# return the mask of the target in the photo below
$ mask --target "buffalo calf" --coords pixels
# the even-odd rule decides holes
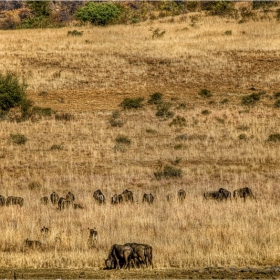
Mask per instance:
[[[49,200],[47,196],[43,197],[40,199],[41,204],[46,205],[48,204]]]
[[[132,202],[132,204],[134,200],[133,197],[133,193],[131,191],[127,190],[126,190],[122,192],[122,196],[124,201],[127,202]]]
[[[44,226],[41,230],[41,235],[44,237],[48,235],[49,235],[50,231],[49,228],[48,228]]]
[[[66,200],[71,201],[73,202],[75,199],[74,195],[72,194],[74,193],[68,192],[68,194],[66,196]]]
[[[178,191],[178,200],[181,201],[185,200],[186,196],[186,194],[185,190],[181,189]]]
[[[98,233],[95,228],[93,229],[88,228],[89,232],[88,244],[89,248],[93,248],[96,247],[96,243],[98,238]]]
[[[30,240],[27,238],[24,242],[24,246],[28,248],[35,249],[41,248],[42,247],[42,243],[40,241],[34,240]]]
[[[143,196],[142,202],[144,203],[145,202],[149,204],[153,204],[154,198],[154,196],[150,193],[151,194],[146,194],[146,192]]]

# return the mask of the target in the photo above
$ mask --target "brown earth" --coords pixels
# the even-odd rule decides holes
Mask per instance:
[[[280,266],[274,266],[274,267],[254,268],[240,268],[230,267],[226,268],[222,267],[209,267],[197,269],[156,269],[116,270],[92,269],[37,269],[9,270],[5,269],[0,271],[0,278],[12,279],[12,276],[16,275],[17,279],[280,279]]]

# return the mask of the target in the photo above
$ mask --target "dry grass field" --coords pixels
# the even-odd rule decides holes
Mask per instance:
[[[156,269],[211,267],[233,267],[279,265],[280,251],[280,206],[279,173],[280,169],[279,142],[268,141],[269,135],[280,133],[279,125],[280,117],[279,110],[273,106],[276,100],[274,94],[280,91],[279,63],[280,59],[280,24],[268,17],[262,21],[238,24],[233,20],[192,14],[175,18],[175,22],[170,21],[142,23],[134,26],[84,27],[38,30],[0,31],[0,69],[14,71],[29,82],[28,95],[40,107],[50,107],[58,112],[71,113],[73,117],[71,121],[56,120],[53,115],[36,121],[14,122],[6,120],[0,122],[0,173],[1,195],[6,197],[11,195],[24,197],[24,206],[1,207],[0,224],[0,267],[30,268],[102,268],[110,248],[113,243],[140,242],[152,245],[154,250],[154,264]],[[246,186],[251,188],[258,200],[223,202],[204,201],[202,193],[222,187],[231,191]],[[50,195],[54,190],[62,197],[69,191],[73,192],[77,201],[86,209],[58,211],[55,206],[39,204],[41,197]],[[162,120],[156,116],[157,107],[146,102],[154,92],[162,92],[164,101],[171,103],[171,112],[186,119],[184,124],[171,125],[172,119]],[[126,189],[133,191],[136,203],[111,206],[110,197]],[[123,110],[118,105],[127,97],[144,97],[143,108],[138,110]],[[156,179],[154,174],[167,165],[182,169],[182,177]],[[254,106],[241,105],[243,96],[261,91],[266,92]],[[95,227],[100,232],[96,248],[87,248],[88,228]],[[182,187],[188,194],[183,203],[165,201],[167,193],[176,194]],[[107,199],[106,205],[100,206],[93,201],[92,192],[101,188]],[[109,121],[114,110],[120,110],[124,125],[120,127],[112,127]],[[26,238],[43,241],[43,248],[36,250],[24,248],[23,243]],[[9,141],[10,134],[23,133],[28,139],[25,145],[15,145]],[[156,200],[152,206],[142,204],[142,194],[152,192]],[[115,139],[119,135],[124,135],[132,141],[127,147],[118,146]],[[52,233],[44,240],[39,231],[44,226],[50,227]],[[204,88],[211,90],[213,97],[205,98],[197,94]],[[82,37],[67,36],[67,32],[74,29],[84,32]],[[167,31],[161,38],[151,38],[156,28]],[[60,245],[55,242],[57,236],[61,241]],[[233,35],[225,35],[225,31],[231,31]],[[40,183],[32,188],[31,182]]]

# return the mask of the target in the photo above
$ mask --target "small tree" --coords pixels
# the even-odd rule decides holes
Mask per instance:
[[[77,19],[86,22],[88,21],[94,24],[104,26],[113,23],[119,18],[120,14],[120,10],[115,4],[111,3],[98,3],[90,2],[85,5],[85,6],[78,9],[75,15]]]
[[[1,74],[0,72],[0,110],[4,111],[8,111],[12,108],[17,107],[24,107],[28,103],[25,91],[28,85],[24,82],[20,82],[18,77],[14,73],[10,72],[5,73],[7,74]]]

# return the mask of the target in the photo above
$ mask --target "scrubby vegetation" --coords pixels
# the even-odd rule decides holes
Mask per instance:
[[[117,21],[119,17],[121,12],[119,8],[113,3],[103,3],[89,2],[84,6],[79,8],[76,13],[75,16],[79,19],[85,22],[90,22],[97,25],[101,25],[104,26]]]
[[[186,13],[198,12],[212,16],[226,17],[234,19],[241,23],[251,20],[263,19],[270,12],[274,13],[273,17],[278,21],[279,15],[277,7],[280,4],[276,1],[259,1],[243,2],[240,6],[238,2],[221,0],[219,1],[149,1],[101,2],[67,1],[58,2],[46,1],[3,1],[0,5],[0,9],[4,11],[0,20],[0,28],[5,29],[32,28],[47,28],[60,27],[70,25],[74,22],[77,26],[77,19],[80,25],[87,23],[95,25],[103,26],[111,24],[138,24],[144,21],[162,20],[169,17],[168,22],[174,22],[174,17],[181,15],[181,22],[186,21]],[[152,38],[162,38],[167,30],[158,28],[151,28],[152,34]],[[192,22],[191,26],[195,27],[198,19],[197,15],[192,17]]]
[[[106,278],[118,276],[102,269],[111,244],[131,241],[152,244],[154,251],[156,278],[159,271],[195,268],[241,267],[279,265],[279,219],[279,140],[278,121],[279,109],[275,104],[279,98],[279,47],[279,25],[273,17],[237,24],[235,19],[199,13],[175,16],[180,8],[180,2],[170,6],[168,2],[161,7],[162,16],[155,12],[155,19],[142,23],[147,14],[137,18],[140,13],[138,7],[132,17],[138,24],[106,27],[92,26],[74,27],[85,32],[82,37],[66,36],[69,28],[24,31],[1,32],[2,39],[0,64],[27,80],[29,86],[26,91],[27,100],[33,100],[1,112],[0,133],[0,155],[1,195],[22,196],[25,200],[23,206],[1,207],[1,225],[0,268],[39,268],[54,267],[93,268],[106,274]],[[233,203],[219,203],[203,200],[203,192],[223,187],[231,191],[246,186],[251,187],[257,199],[252,201],[237,201]],[[41,197],[49,196],[55,190],[62,198],[70,191],[74,193],[77,201],[85,209],[58,211],[57,206],[40,204]],[[126,189],[134,191],[135,204],[111,205],[110,200],[114,194],[122,193]],[[27,237],[45,242],[42,250],[22,250],[22,244]],[[95,248],[87,248],[88,228],[94,226],[99,230],[100,237]],[[167,202],[166,194],[175,195],[181,187],[188,193],[184,203]],[[105,205],[97,205],[91,196],[96,189],[101,189],[107,199]],[[152,193],[155,198],[154,205],[142,205],[143,192]],[[163,37],[153,40],[150,25],[166,32]],[[42,237],[40,230],[44,225],[51,228],[49,239]],[[27,138],[24,145],[13,142],[17,133]],[[197,4],[187,3],[193,10],[200,9]],[[231,36],[225,36],[226,29],[232,31]],[[264,9],[251,10],[255,15]],[[28,117],[22,122],[22,112]],[[198,95],[205,88],[206,94]],[[267,17],[272,16],[268,10]]]
[[[124,109],[126,110],[135,109],[139,109],[143,107],[143,104],[144,98],[140,97],[138,98],[126,98],[121,102],[119,106],[120,106]]]

